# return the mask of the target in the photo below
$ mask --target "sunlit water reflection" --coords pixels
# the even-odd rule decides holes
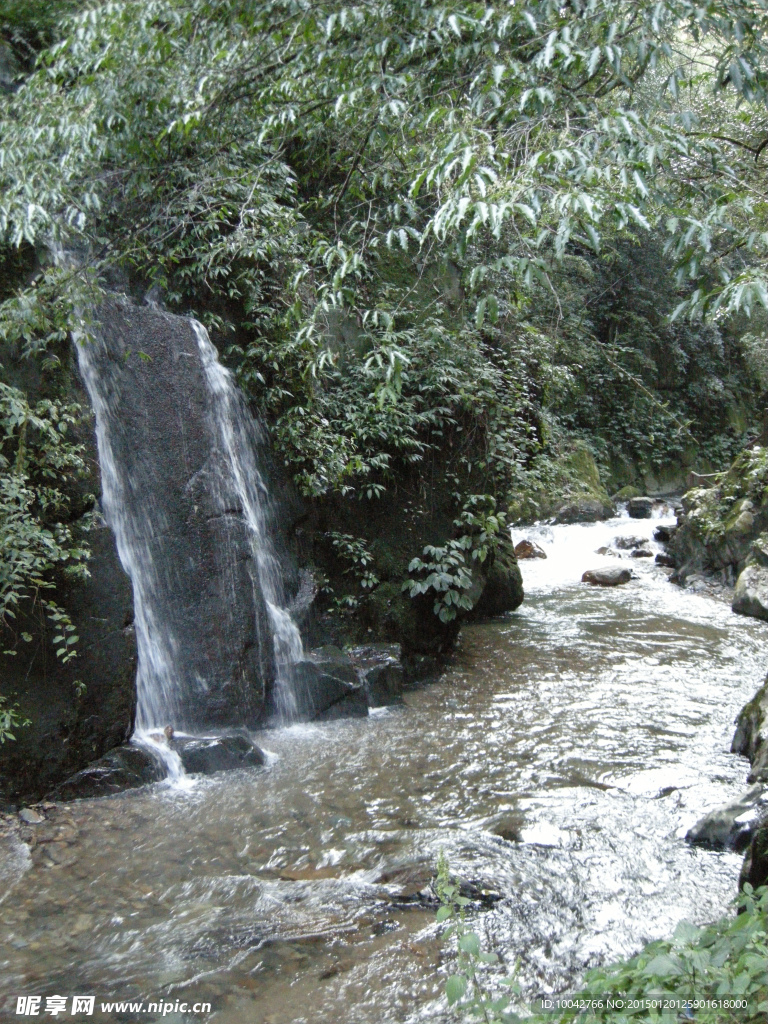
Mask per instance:
[[[646,940],[668,935],[682,917],[701,922],[725,911],[734,893],[741,857],[693,850],[683,842],[684,832],[707,810],[742,790],[747,764],[728,753],[735,714],[763,677],[765,624],[732,615],[726,603],[680,590],[649,560],[622,558],[638,575],[629,585],[608,590],[580,584],[581,572],[613,561],[593,552],[622,534],[649,537],[658,522],[620,519],[611,523],[522,531],[547,547],[549,559],[523,563],[526,602],[513,616],[465,629],[455,663],[440,681],[406,695],[405,706],[358,720],[289,728],[258,737],[271,756],[267,767],[200,780],[183,790],[164,785],[104,800],[79,802],[51,813],[77,836],[69,845],[40,843],[30,854],[9,839],[0,850],[0,886],[9,891],[2,905],[2,994],[94,993],[100,999],[210,999],[216,1024],[358,1024],[443,1019],[439,995],[448,955],[438,940],[432,911],[411,900],[427,884],[439,850],[445,849],[454,871],[503,894],[493,909],[478,915],[478,927],[509,968],[517,961],[527,996],[562,990],[573,984],[587,965],[636,950]],[[150,1021],[152,1016],[126,1014],[112,1019]],[[164,1021],[200,1020],[178,1012]]]

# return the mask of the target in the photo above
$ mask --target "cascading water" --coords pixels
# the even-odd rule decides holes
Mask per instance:
[[[266,602],[273,634],[276,669],[276,704],[281,717],[289,719],[295,711],[296,703],[286,667],[302,660],[304,652],[300,631],[287,609],[281,568],[271,543],[267,523],[268,494],[256,464],[252,433],[253,423],[234,384],[230,373],[223,367],[203,325],[193,319],[192,324],[197,340],[204,371],[213,399],[211,414],[219,436],[221,448],[228,456],[232,475],[245,519],[250,529],[261,590]]]
[[[96,339],[77,345],[79,365],[95,411],[105,517],[115,533],[120,560],[132,580],[138,652],[136,739],[146,743],[169,725],[177,732],[203,733],[240,726],[252,727],[262,722],[269,701],[284,718],[290,718],[293,704],[288,666],[303,657],[301,635],[287,608],[280,564],[270,534],[270,500],[257,460],[264,433],[250,415],[228,371],[221,364],[204,328],[197,322],[110,299],[99,312],[100,324]],[[178,769],[177,759],[165,757],[172,772]]]

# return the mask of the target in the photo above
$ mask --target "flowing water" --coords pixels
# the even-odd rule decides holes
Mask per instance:
[[[442,849],[454,872],[500,894],[501,900],[477,915],[477,927],[509,972],[515,963],[527,997],[569,988],[589,964],[633,952],[650,939],[669,935],[682,917],[701,922],[725,912],[735,892],[740,856],[691,849],[683,834],[704,812],[736,795],[744,786],[747,762],[728,753],[735,715],[764,675],[766,624],[733,615],[725,602],[678,588],[650,560],[623,558],[638,578],[610,591],[579,583],[582,571],[615,560],[594,551],[623,535],[649,536],[656,523],[617,519],[606,524],[526,530],[547,548],[548,560],[523,562],[526,602],[512,616],[465,628],[455,660],[440,680],[406,695],[404,705],[360,719],[272,730],[257,737],[270,756],[268,766],[199,780],[183,789],[169,782],[107,799],[48,808],[49,821],[25,830],[38,838],[31,851],[9,835],[2,841],[2,994],[94,994],[99,1002],[117,1000],[209,1001],[214,1009],[205,1017],[172,1009],[163,1020],[248,1024],[370,1024],[446,1019],[439,992],[450,963],[422,894]],[[126,1011],[99,1019],[148,1021],[152,1016]]]

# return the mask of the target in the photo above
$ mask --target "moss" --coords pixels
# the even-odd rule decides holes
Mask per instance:
[[[539,458],[536,473],[527,474],[523,484],[509,504],[508,515],[510,521],[519,523],[532,521],[550,516],[565,504],[576,504],[581,499],[595,499],[608,509],[612,504],[602,483],[595,457],[588,445],[582,441],[577,441],[552,458]]]
[[[715,486],[706,488],[700,487],[687,492],[682,501],[694,533],[707,542],[716,541],[730,532],[748,533],[754,523],[744,513],[754,513],[756,507],[765,509],[768,505],[768,449],[759,446],[755,446],[740,454]]]
[[[615,501],[628,501],[633,498],[642,496],[642,491],[638,488],[629,484],[628,486],[622,487],[613,497]]]

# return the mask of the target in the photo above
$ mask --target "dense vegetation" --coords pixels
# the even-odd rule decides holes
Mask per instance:
[[[55,564],[81,558],[68,541],[66,508],[50,494],[51,472],[76,471],[77,451],[68,449],[63,426],[77,410],[61,411],[55,371],[63,339],[88,333],[82,318],[104,286],[161,296],[169,308],[197,313],[270,423],[281,455],[305,495],[372,500],[440,449],[454,451],[446,481],[456,492],[457,515],[467,495],[487,493],[506,507],[512,498],[563,487],[561,454],[579,437],[597,457],[606,483],[617,486],[674,462],[719,467],[748,440],[767,381],[763,316],[745,331],[746,319],[764,300],[761,162],[765,136],[764,3],[751,0],[628,2],[624,0],[540,0],[499,6],[402,0],[373,4],[306,4],[298,0],[146,0],[39,3],[2,3],[0,205],[3,353],[42,360],[49,375],[44,408],[17,415],[23,393],[4,391],[2,524],[22,541],[2,550],[3,621]],[[512,511],[535,514],[541,501],[518,502]]]
[[[88,333],[83,311],[96,307],[100,288],[117,285],[201,317],[273,428],[278,449],[305,495],[375,498],[441,447],[455,450],[449,473],[459,509],[469,494],[488,493],[506,506],[514,495],[561,487],[559,455],[578,437],[595,453],[606,480],[619,486],[641,472],[679,461],[719,466],[744,444],[767,380],[761,317],[745,333],[745,318],[763,299],[760,165],[764,134],[763,5],[742,0],[714,3],[537,2],[499,7],[413,2],[355,5],[239,0],[150,0],[3,4],[2,197],[2,352],[40,360],[48,376],[36,409],[8,379],[3,394],[3,530],[15,539],[2,550],[3,621],[22,598],[37,595],[54,565],[82,560],[68,532],[66,500],[55,475],[77,472],[78,452],[65,438],[78,410],[64,407],[56,375],[63,339]]]

